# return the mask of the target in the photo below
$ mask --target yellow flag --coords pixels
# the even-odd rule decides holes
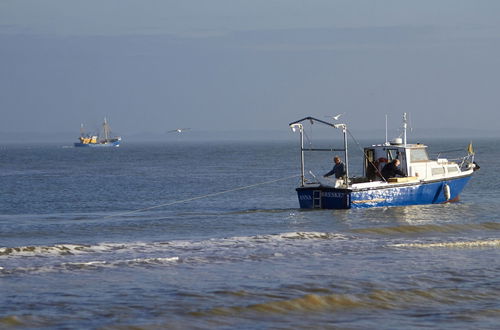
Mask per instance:
[[[469,154],[474,154],[474,148],[473,150],[472,142],[470,142],[468,146],[467,150]]]

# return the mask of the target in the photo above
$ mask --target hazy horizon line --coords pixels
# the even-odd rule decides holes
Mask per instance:
[[[272,140],[292,140],[297,139],[298,134],[294,133],[287,129],[274,130],[268,129],[243,129],[241,130],[220,130],[216,131],[196,130],[191,130],[180,133],[154,132],[134,132],[127,135],[121,135],[123,139],[123,143],[130,142],[164,142],[212,140],[233,140],[237,141]],[[463,139],[480,138],[491,138],[500,137],[500,131],[489,129],[440,128],[438,129],[427,128],[408,132],[408,140],[431,138],[459,138]],[[0,143],[26,143],[49,142],[67,143],[71,144],[77,141],[78,133],[70,132],[12,132],[0,131]],[[381,129],[360,129],[358,130],[351,130],[351,134],[356,138],[365,139],[375,139],[374,143],[378,143],[385,138],[385,130]],[[330,139],[333,135],[323,134],[314,135],[316,139]],[[395,137],[390,136],[389,140]]]

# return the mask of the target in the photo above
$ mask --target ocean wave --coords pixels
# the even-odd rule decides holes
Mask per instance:
[[[356,233],[386,235],[406,234],[425,233],[430,233],[434,232],[443,233],[449,233],[468,232],[473,230],[500,231],[500,223],[486,222],[487,223],[465,224],[439,224],[417,225],[389,226],[391,227],[375,227],[355,229],[351,230],[351,232]]]
[[[288,232],[277,234],[210,239],[197,241],[177,240],[162,242],[142,242],[120,243],[101,243],[93,245],[73,244],[60,244],[48,246],[36,246],[4,247],[0,248],[0,258],[11,257],[48,256],[46,255],[66,256],[96,253],[121,252],[135,251],[146,252],[162,251],[168,248],[177,249],[197,249],[215,247],[230,247],[235,245],[261,243],[281,241],[300,240],[345,240],[350,238],[347,236],[335,233],[319,232]]]
[[[176,257],[164,257],[142,258],[127,259],[110,261],[101,260],[97,260],[81,262],[69,262],[51,265],[47,265],[28,267],[19,267],[11,269],[8,269],[0,267],[0,274],[6,275],[10,275],[18,273],[45,273],[80,270],[82,271],[89,270],[96,270],[108,268],[128,267],[161,265],[162,266],[175,264],[181,262],[181,258],[174,256]]]
[[[70,262],[56,265],[55,269],[92,269],[101,268],[129,266],[150,265],[162,265],[176,263],[180,262],[180,258],[176,256],[177,257],[164,257],[142,258],[137,258],[121,260],[109,261],[99,261],[77,262]]]
[[[346,240],[352,238],[342,234],[338,233],[320,232],[288,232],[284,233],[267,235],[261,235],[250,237],[249,239],[254,241],[263,240],[273,241],[286,240]]]
[[[109,243],[107,244],[87,245],[77,244],[60,244],[49,246],[32,246],[10,247],[6,247],[0,248],[0,257],[17,256],[27,257],[28,256],[36,256],[57,255],[61,256],[88,253],[102,252],[121,249],[127,246],[124,244],[120,244]]]
[[[500,247],[500,239],[492,239],[488,240],[465,241],[447,242],[423,243],[410,243],[392,244],[391,246],[395,247],[422,248],[491,248],[491,247],[495,248]]]
[[[44,317],[29,315],[8,315],[0,317],[0,328],[2,329],[27,327],[32,328],[36,328],[49,327],[54,324]]]
[[[93,245],[86,245],[70,244],[47,246],[31,246],[0,249],[0,274],[64,271],[74,271],[107,268],[128,267],[171,264],[172,262],[190,264],[212,264],[267,260],[275,258],[283,258],[290,254],[296,255],[304,251],[304,247],[310,246],[310,242],[315,241],[323,242],[344,241],[350,238],[341,234],[321,232],[286,232],[277,234],[208,239],[196,241],[184,240],[177,240],[162,242],[101,243]]]
[[[492,299],[496,299],[498,294],[499,289],[486,292],[455,289],[438,289],[432,288],[430,289],[394,290],[374,290],[368,293],[360,294],[330,294],[326,295],[308,294],[297,298],[287,299],[279,299],[251,305],[243,306],[217,307],[206,311],[198,311],[190,313],[194,316],[234,316],[240,314],[250,313],[265,314],[290,314],[320,312],[332,312],[341,310],[360,309],[383,310],[402,310],[419,306],[434,304],[459,304],[464,301],[470,301],[471,299],[488,301]]]
[[[67,255],[71,254],[75,254],[87,251],[92,247],[89,245],[81,245],[69,244],[67,245],[41,246],[32,246],[12,247],[8,247],[0,248],[0,256],[7,256],[12,255],[25,256],[47,254]]]
[[[280,234],[279,237],[286,239],[302,239],[309,240],[324,239],[328,240],[335,239],[339,239],[343,240],[348,239],[350,238],[346,236],[345,235],[336,233],[320,232],[291,232],[293,233],[288,233]]]

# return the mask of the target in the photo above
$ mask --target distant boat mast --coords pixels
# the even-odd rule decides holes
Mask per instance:
[[[110,129],[108,124],[107,121],[106,117],[104,117],[103,130],[104,135],[104,139],[107,141],[109,138]]]

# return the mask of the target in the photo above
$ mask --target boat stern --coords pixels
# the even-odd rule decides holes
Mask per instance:
[[[320,186],[311,187],[305,186],[296,188],[300,206],[303,209],[350,209],[350,191],[346,189],[331,188]]]

